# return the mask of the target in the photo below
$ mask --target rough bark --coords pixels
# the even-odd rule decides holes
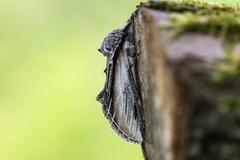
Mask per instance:
[[[158,11],[140,6],[138,13],[135,18],[135,28],[136,44],[138,44],[138,50],[139,54],[138,65],[146,123],[146,132],[142,146],[143,152],[145,159],[152,160],[181,160],[185,159],[189,160],[196,159],[202,160],[213,159],[222,160],[229,159],[233,160],[240,159],[240,119],[238,114],[233,112],[226,112],[219,110],[219,102],[226,97],[237,95],[240,93],[240,83],[226,86],[217,85],[211,82],[211,78],[215,72],[211,66],[216,62],[222,59],[224,55],[224,43],[221,39],[207,35],[192,33],[187,33],[179,37],[173,41],[169,40],[170,30],[160,28],[158,23],[169,21],[169,13]],[[240,53],[240,44],[238,43],[235,48],[235,53]]]

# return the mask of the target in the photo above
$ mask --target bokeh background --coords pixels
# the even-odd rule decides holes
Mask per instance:
[[[101,105],[95,99],[97,95],[103,87],[105,75],[103,73],[105,66],[105,59],[97,50],[100,45],[103,38],[110,30],[119,28],[124,24],[141,0],[124,0],[118,1],[106,0],[15,0],[10,0],[6,1],[0,1],[0,160],[114,160],[143,160],[140,145],[128,144],[115,135],[101,111]],[[233,4],[239,0],[226,0],[226,4]]]

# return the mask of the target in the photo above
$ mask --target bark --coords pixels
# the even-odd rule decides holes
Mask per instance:
[[[146,124],[146,132],[142,146],[143,154],[146,160],[191,160],[195,159],[204,160],[212,159],[219,160],[235,160],[240,159],[240,121],[239,114],[234,112],[226,112],[221,110],[220,101],[225,98],[239,95],[240,91],[240,83],[228,85],[218,85],[213,83],[211,78],[215,72],[212,65],[223,58],[224,54],[224,42],[220,38],[212,37],[208,35],[193,33],[187,33],[179,37],[172,42],[169,38],[170,30],[160,28],[158,23],[169,21],[169,13],[159,11],[143,7],[140,7],[138,13],[135,17],[135,35],[139,53],[138,66]],[[238,43],[235,48],[235,53],[240,53],[240,44]]]

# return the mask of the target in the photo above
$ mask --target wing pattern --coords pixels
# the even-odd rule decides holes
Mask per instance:
[[[104,86],[102,90],[97,97],[97,99],[102,105],[102,109],[103,113],[109,122],[112,128],[116,134],[127,142],[134,143],[142,143],[145,129],[145,123],[143,111],[143,107],[141,98],[140,89],[138,82],[136,68],[136,46],[132,43],[125,37],[115,52],[107,57],[106,72],[106,77]],[[127,32],[125,36],[128,36]]]

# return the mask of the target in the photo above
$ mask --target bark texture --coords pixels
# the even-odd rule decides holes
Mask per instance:
[[[240,83],[228,85],[218,85],[213,83],[211,78],[215,72],[212,65],[223,58],[224,54],[224,43],[221,39],[207,35],[192,33],[187,33],[179,37],[173,41],[169,40],[170,30],[160,28],[158,23],[168,22],[171,14],[141,6],[138,13],[135,16],[135,36],[139,54],[138,65],[145,117],[146,121],[146,132],[142,148],[145,159],[152,160],[213,160],[235,160],[240,159],[240,119],[238,113],[221,110],[220,101],[227,97],[239,96],[240,90]],[[240,43],[235,46],[235,53],[240,53]]]

